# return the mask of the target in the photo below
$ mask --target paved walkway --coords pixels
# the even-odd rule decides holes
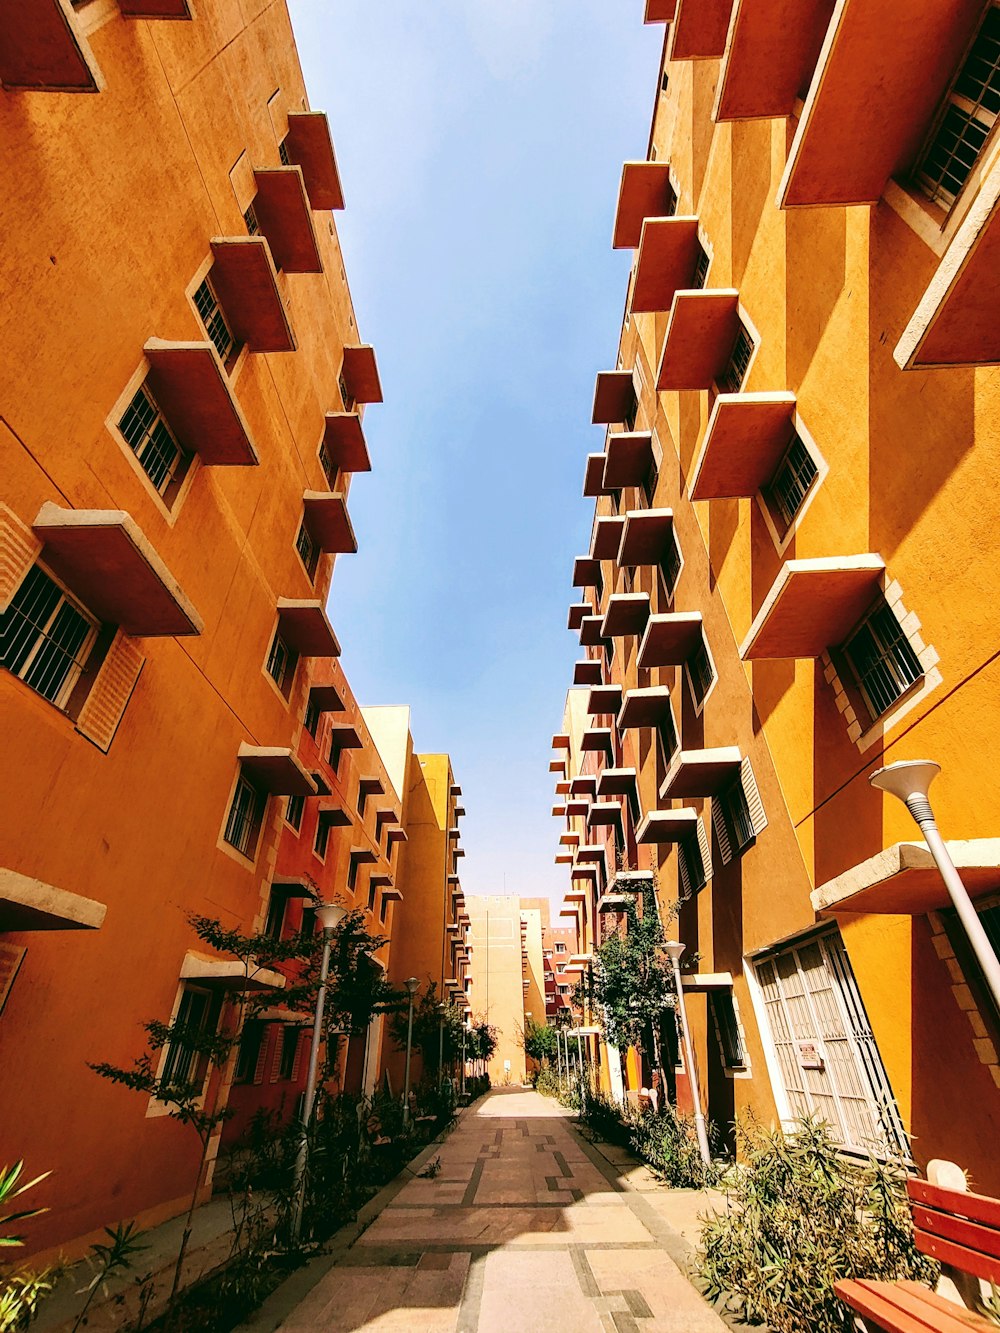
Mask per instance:
[[[439,1149],[441,1169],[434,1179],[410,1178],[352,1247],[280,1324],[281,1333],[346,1333],[351,1330],[403,1333],[648,1333],[718,1333],[726,1327],[683,1276],[670,1253],[681,1255],[684,1244],[656,1206],[656,1191],[622,1175],[572,1130],[564,1111],[551,1100],[519,1089],[494,1091],[463,1116]]]

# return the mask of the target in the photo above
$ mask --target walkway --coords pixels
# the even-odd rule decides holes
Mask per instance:
[[[495,1090],[466,1114],[440,1147],[440,1171],[433,1179],[411,1178],[339,1261],[277,1326],[285,1333],[346,1333],[351,1330],[403,1333],[692,1333],[719,1333],[727,1328],[687,1282],[669,1253],[681,1254],[680,1234],[664,1222],[655,1200],[668,1192],[636,1189],[572,1130],[561,1107],[532,1091]]]

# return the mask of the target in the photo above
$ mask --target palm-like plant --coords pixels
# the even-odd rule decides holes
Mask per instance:
[[[52,1173],[46,1172],[22,1184],[18,1184],[24,1167],[23,1158],[10,1166],[4,1166],[0,1171],[0,1247],[18,1247],[24,1244],[23,1236],[8,1234],[7,1228],[47,1211],[45,1207],[27,1208],[16,1208],[12,1211],[6,1211],[11,1207],[12,1203],[48,1177]]]

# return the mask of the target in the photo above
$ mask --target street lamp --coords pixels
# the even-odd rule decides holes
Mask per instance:
[[[313,1114],[318,1071],[319,1048],[324,1014],[332,940],[335,930],[345,915],[345,909],[338,904],[319,902],[314,909],[323,933],[323,947],[308,1069],[303,1105],[300,1143],[296,1159],[294,1176],[295,1202],[292,1223],[292,1239],[298,1239],[301,1230],[305,1197],[306,1177],[309,1149],[308,1133]]]
[[[466,1092],[466,1041],[468,1028],[467,1021],[463,1021],[462,1030],[462,1053],[461,1058],[460,1091],[461,1095],[464,1099]]]
[[[661,946],[671,962],[675,984],[685,1052],[685,1060],[693,1099],[695,1124],[701,1158],[706,1166],[710,1165],[711,1157],[705,1120],[702,1110],[697,1071],[695,1065],[693,1045],[687,1018],[680,971],[680,958],[684,951],[685,945],[677,941],[668,941]]]
[[[447,1012],[447,1007],[443,1001],[438,1004],[437,1009],[439,1017],[439,1056],[438,1079],[438,1088],[440,1092],[443,1083],[444,1032],[445,1019]]]
[[[404,1126],[409,1123],[410,1113],[409,1101],[411,1072],[411,1060],[414,1008],[414,999],[420,983],[416,977],[410,977],[405,980],[404,984],[408,993],[409,1002],[407,1036],[405,1066],[403,1106],[403,1120]]]
[[[939,871],[996,1004],[1000,1008],[1000,963],[938,829],[928,795],[930,784],[940,771],[940,766],[931,760],[898,761],[871,774],[868,781],[874,788],[891,794],[903,801],[918,825]]]

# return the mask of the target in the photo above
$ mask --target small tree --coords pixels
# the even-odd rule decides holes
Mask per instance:
[[[551,1062],[556,1053],[556,1030],[546,1024],[541,1024],[529,1018],[521,1035],[520,1042],[527,1056],[541,1064]]]
[[[438,1068],[443,1026],[443,1060],[449,1062],[459,1057],[462,1049],[463,1009],[452,1003],[442,1003],[438,995],[436,982],[429,981],[424,993],[415,1004],[412,1037],[413,1046],[421,1051],[424,1071]],[[391,1024],[391,1034],[398,1048],[405,1051],[408,1031],[408,1006],[396,1009]]]

